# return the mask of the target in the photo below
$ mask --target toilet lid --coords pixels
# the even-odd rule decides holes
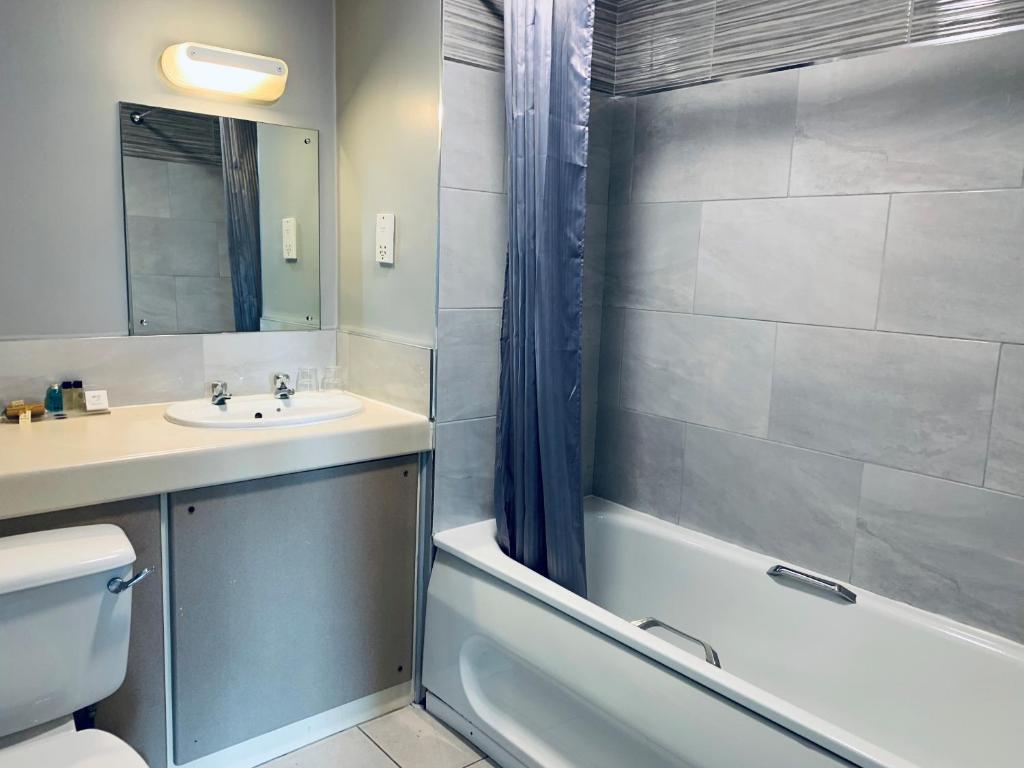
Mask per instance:
[[[29,766],[45,766],[49,768],[148,768],[146,764],[134,750],[121,740],[106,732],[92,729],[81,731],[67,731],[31,740],[0,750],[0,768],[25,768]]]

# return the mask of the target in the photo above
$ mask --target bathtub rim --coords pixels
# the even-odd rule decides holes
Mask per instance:
[[[633,626],[630,622],[554,583],[507,557],[497,545],[495,521],[489,520],[453,528],[433,535],[435,547],[514,587],[537,600],[684,677],[862,768],[921,768],[917,765],[725,670],[719,669],[663,640]],[[596,497],[587,497],[584,504],[587,515],[624,517],[628,524],[653,528],[656,532],[711,552],[715,556],[749,565],[788,564],[785,560],[773,558]],[[1024,648],[1011,640],[896,601],[857,587],[858,599],[873,609],[921,626],[923,631],[944,633],[996,653],[1024,660]]]

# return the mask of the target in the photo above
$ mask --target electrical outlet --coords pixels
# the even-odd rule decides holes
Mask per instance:
[[[377,213],[376,218],[375,259],[378,264],[385,265],[393,265],[395,256],[395,213]]]

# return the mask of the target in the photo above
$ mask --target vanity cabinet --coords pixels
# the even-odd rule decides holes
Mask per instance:
[[[174,493],[169,496],[170,599],[172,663],[173,738],[175,762],[181,764],[410,680],[412,667],[418,459],[412,456]]]
[[[167,563],[162,562],[161,497],[157,496],[0,520],[0,536],[108,522],[123,528],[137,554],[135,570],[154,565],[160,578],[148,578],[132,590],[132,622],[127,676],[119,690],[96,706],[96,726],[117,735],[138,751],[151,768],[167,767],[163,578],[169,584],[173,758],[178,765],[373,694],[410,682],[412,669],[415,565],[419,459],[414,455],[171,493],[167,495]]]

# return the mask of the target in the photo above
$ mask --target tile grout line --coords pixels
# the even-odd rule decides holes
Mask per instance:
[[[403,768],[380,744],[376,742],[373,737],[362,727],[368,723],[361,723],[355,727],[392,763],[399,768]],[[374,722],[372,720],[368,722]]]
[[[889,470],[913,475],[927,479],[950,483],[967,488],[1024,500],[1024,494],[987,487],[974,483],[897,466],[870,459],[853,457],[819,448],[813,448],[768,437],[763,437],[708,424],[700,423],[619,405],[613,406],[626,413],[641,415],[686,425],[688,430],[691,426],[701,429],[706,429],[739,437],[805,452]]]

